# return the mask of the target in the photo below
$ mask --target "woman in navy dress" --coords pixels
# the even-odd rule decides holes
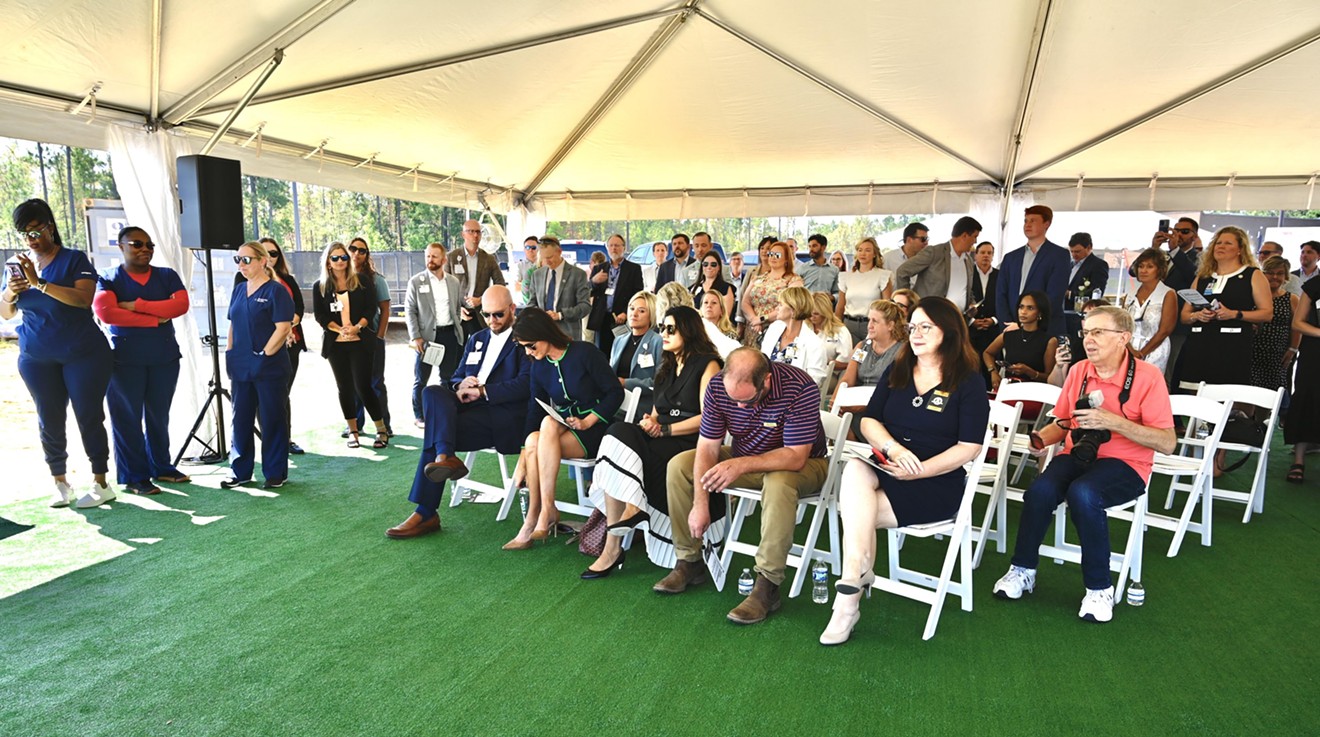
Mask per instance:
[[[188,293],[177,273],[168,268],[150,265],[156,248],[147,232],[130,225],[121,230],[117,239],[124,263],[102,272],[93,305],[97,317],[109,327],[114,354],[114,366],[107,399],[110,415],[118,482],[130,493],[153,495],[162,492],[152,480],[185,483],[191,480],[174,466],[169,448],[169,415],[178,379],[181,355],[171,319],[187,314],[190,305]]]
[[[291,328],[293,304],[287,290],[267,264],[267,255],[261,243],[249,242],[241,246],[234,258],[246,280],[234,286],[228,313],[230,323],[226,356],[226,364],[232,387],[234,417],[231,447],[231,476],[220,484],[224,489],[250,482],[253,476],[255,419],[259,413],[262,427],[262,470],[265,481],[264,488],[280,488],[288,477],[288,428],[285,399],[291,367],[285,342]]]
[[[622,404],[624,390],[604,354],[591,343],[572,340],[542,309],[528,308],[519,313],[512,336],[533,360],[530,376],[530,398],[525,429],[528,435],[513,480],[516,488],[525,482],[529,490],[528,514],[517,536],[503,547],[510,550],[529,549],[535,540],[543,540],[555,533],[558,518],[555,502],[555,484],[562,458],[594,458],[609,423]],[[553,406],[566,421],[566,427],[549,415],[537,400]]]
[[[837,583],[833,617],[819,641],[827,646],[846,642],[860,616],[858,609],[861,594],[874,580],[876,530],[951,519],[957,512],[965,490],[964,464],[978,456],[988,424],[990,405],[962,315],[954,304],[943,297],[926,297],[916,305],[911,315],[909,343],[882,377],[865,412],[861,425],[865,440],[876,452],[883,471],[858,459],[849,460],[841,481],[840,516],[844,527],[843,576]]]
[[[42,449],[57,490],[50,506],[63,507],[75,503],[78,508],[91,508],[116,498],[107,481],[109,446],[104,424],[103,404],[112,371],[111,348],[94,322],[91,307],[97,277],[85,253],[64,247],[49,205],[41,199],[25,201],[13,210],[13,224],[30,249],[7,261],[6,285],[0,296],[0,319],[9,319],[22,312],[22,321],[17,330],[19,339],[18,370],[36,405]],[[66,411],[71,404],[95,480],[85,494],[78,496],[67,481]]]

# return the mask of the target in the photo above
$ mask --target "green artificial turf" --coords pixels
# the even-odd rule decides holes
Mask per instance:
[[[0,601],[0,735],[519,735],[988,734],[1297,735],[1317,733],[1317,556],[1320,500],[1315,487],[1271,483],[1264,513],[1243,526],[1240,505],[1219,503],[1212,548],[1189,536],[1178,559],[1165,558],[1170,533],[1148,532],[1144,608],[1121,605],[1109,626],[1088,625],[1075,618],[1082,591],[1079,568],[1043,562],[1036,593],[1020,602],[999,602],[989,592],[1008,560],[990,549],[976,575],[973,613],[949,599],[934,640],[923,642],[924,605],[879,593],[867,602],[851,643],[827,650],[816,643],[830,609],[811,603],[808,590],[760,626],[738,627],[724,617],[738,602],[732,578],[750,559],[737,558],[725,593],[707,586],[673,598],[656,595],[649,587],[662,576],[638,544],[623,570],[605,580],[581,582],[577,575],[591,561],[558,539],[525,552],[500,551],[518,523],[495,523],[495,504],[442,508],[443,533],[409,541],[388,540],[382,533],[410,513],[406,497],[416,459],[416,438],[399,437],[388,451],[299,456],[289,484],[272,497],[219,490],[220,470],[140,507],[122,500],[107,510],[49,510],[38,500],[0,507],[0,516],[37,527],[2,541],[4,554],[37,545],[27,563],[3,567],[4,576],[46,580]],[[49,555],[78,556],[94,528],[104,543],[92,564],[47,580],[36,570]],[[936,568],[945,543],[913,540],[905,550],[904,562]],[[483,455],[475,475],[488,480],[496,475],[493,457]],[[39,534],[63,524],[70,542]],[[1279,477],[1289,461],[1277,450],[1271,466]],[[338,447],[328,428],[319,447]],[[565,475],[559,487],[564,499],[573,488]]]

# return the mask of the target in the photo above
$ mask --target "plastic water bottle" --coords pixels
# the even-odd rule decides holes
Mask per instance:
[[[1133,580],[1130,584],[1127,591],[1127,600],[1128,604],[1135,607],[1139,607],[1144,604],[1145,596],[1145,591],[1143,586],[1140,581]]]
[[[813,565],[811,571],[813,584],[812,593],[812,601],[817,604],[824,604],[828,602],[828,585],[829,572],[828,568],[823,561],[817,560]]]
[[[1195,432],[1195,439],[1204,441],[1208,439],[1210,432],[1210,428],[1208,424],[1204,422],[1199,422]]]
[[[529,498],[529,492],[527,488],[521,488],[519,491],[519,504],[522,518],[525,520],[528,514]]]
[[[751,573],[750,569],[745,568],[742,572],[738,579],[738,589],[739,595],[748,596],[752,593],[754,583],[754,579]]]

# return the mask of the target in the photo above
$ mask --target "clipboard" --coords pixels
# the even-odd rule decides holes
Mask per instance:
[[[561,413],[553,406],[545,402],[539,398],[535,398],[535,400],[546,412],[550,416],[557,422],[565,427],[569,427]]]
[[[620,325],[617,325],[612,328],[612,332],[615,338],[623,338],[629,334],[631,330],[625,323]]]
[[[433,342],[428,342],[423,352],[422,359],[423,363],[437,367],[442,363],[446,352],[445,346],[441,344]]]
[[[1210,308],[1210,304],[1201,293],[1193,289],[1181,289],[1176,292],[1178,296],[1198,310]]]

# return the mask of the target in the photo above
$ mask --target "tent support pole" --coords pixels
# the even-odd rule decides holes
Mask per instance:
[[[159,115],[160,83],[163,12],[163,0],[152,0],[151,54],[150,83],[150,104],[149,119],[154,122]]]
[[[1006,227],[1023,137],[1030,116],[1034,92],[1038,79],[1045,36],[1052,7],[1052,0],[1041,0],[1039,5],[1028,54],[1028,62],[1025,70],[1012,130],[1006,146],[1000,217],[1000,232]],[[1001,253],[1005,244],[1000,243]]]
[[[270,77],[283,60],[283,49],[276,49],[274,55],[268,62],[266,67],[216,130],[200,151],[200,155],[209,155],[221,138],[230,128],[236,119],[245,109],[251,100]]]

